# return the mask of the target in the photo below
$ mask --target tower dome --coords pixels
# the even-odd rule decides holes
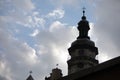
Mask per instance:
[[[78,21],[78,27],[77,27],[79,31],[79,35],[78,38],[88,38],[89,40],[88,34],[89,28],[90,30],[89,23],[86,19],[85,12],[83,9],[83,15],[80,21],[79,23]]]
[[[98,60],[95,59],[95,58],[98,53],[98,49],[99,48],[95,47],[95,43],[92,41],[91,41],[89,36],[88,35],[88,31],[90,30],[89,23],[86,19],[85,12],[83,9],[83,15],[79,23],[78,22],[78,27],[77,27],[79,32],[79,36],[77,38],[77,40],[76,40],[72,43],[70,49],[69,47],[68,51],[71,57],[71,59],[67,61],[68,65],[68,74],[71,74],[87,68],[94,66],[98,64]]]

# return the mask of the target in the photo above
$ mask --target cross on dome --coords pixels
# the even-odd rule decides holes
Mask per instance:
[[[87,8],[83,7],[82,10],[83,8],[83,16],[85,16],[85,9]]]

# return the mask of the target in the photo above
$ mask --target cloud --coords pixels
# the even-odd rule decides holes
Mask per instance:
[[[65,24],[60,23],[62,22],[56,21],[54,22],[50,25],[49,31],[50,29],[51,33],[53,31],[58,30],[62,28],[63,28],[63,26],[67,25]]]
[[[31,0],[22,0],[18,1],[14,0],[1,0],[0,3],[0,8],[1,6],[0,10],[1,10],[3,14],[1,14],[5,16],[6,15],[11,15],[12,16],[13,15],[17,17],[17,14],[21,15],[21,16],[26,14],[30,12],[34,9],[35,9],[35,7]],[[19,18],[20,18],[20,17],[19,16]]]
[[[98,1],[98,3],[96,3],[96,9],[95,13],[96,21],[94,29],[94,33],[97,39],[97,44],[99,47],[99,52],[100,50],[99,57],[100,58],[103,59],[104,59],[104,56],[103,57],[103,58],[100,56],[102,55],[107,55],[109,57],[106,60],[119,56],[120,56],[119,54],[120,50],[119,52],[120,48],[120,42],[119,44],[120,38],[117,36],[119,36],[120,26],[119,28],[120,22],[119,24],[120,18],[119,14],[120,8],[119,9],[120,5],[120,1],[116,0],[115,1],[111,0],[105,0],[107,1],[102,0]],[[108,3],[109,1],[109,5]],[[114,6],[111,6],[112,5]]]
[[[36,28],[32,34],[30,34],[30,36],[35,37],[39,32],[38,28],[37,30]]]
[[[22,26],[32,28],[39,27],[44,28],[45,23],[46,23],[45,19],[40,17],[36,15],[33,14],[35,13],[31,14],[33,15],[25,16],[26,18],[22,21],[17,21],[17,24],[24,25]]]
[[[52,4],[53,4],[57,6],[62,7],[66,5],[70,6],[74,6],[78,5],[81,1],[82,0],[50,0]]]
[[[12,25],[8,22],[10,21],[7,21],[6,17],[2,17],[0,20],[1,25],[0,30],[0,45],[1,43],[0,48],[0,78],[3,78],[7,80],[18,80],[22,77],[24,76],[25,77],[24,75],[25,71],[23,71],[26,67],[26,69],[29,68],[29,69],[36,64],[40,63],[39,62],[36,52],[37,51],[33,48],[27,43],[23,41],[18,40],[18,37],[15,37],[12,33],[12,29],[11,31],[12,27],[9,25]],[[20,74],[22,75],[19,75]]]
[[[21,12],[23,10],[27,12],[33,10],[35,7],[31,0],[21,0],[23,1],[19,0],[21,1],[12,0],[11,4],[12,2],[14,7],[15,5],[16,9],[20,9]]]
[[[0,1],[0,3],[1,4],[0,7],[1,7],[0,10],[1,14],[0,17],[6,21],[6,22],[12,24],[10,23],[17,24],[22,25],[22,26],[31,28],[36,27],[40,27],[38,26],[44,27],[45,22],[44,17],[43,19],[40,15],[39,17],[39,12],[33,10],[37,9],[36,8],[31,0],[22,0],[18,1],[14,0],[11,1],[7,0],[4,0]]]
[[[0,80],[12,80],[10,71],[9,67],[6,66],[8,66],[5,61],[6,60],[3,61],[1,56],[0,65]]]
[[[38,44],[37,42],[38,52],[37,50],[38,54],[42,57],[40,57],[44,65],[45,63],[48,67],[49,66],[48,70],[50,67],[50,65],[51,67],[53,63],[55,66],[55,62],[57,65],[57,63],[61,65],[64,73],[66,74],[67,72],[66,70],[67,64],[66,62],[68,58],[68,53],[67,48],[68,48],[70,43],[76,38],[75,34],[78,34],[74,32],[76,32],[76,28],[72,27],[74,26],[69,27],[63,23],[61,23],[60,21],[56,21],[54,22],[50,25],[49,29],[44,31],[40,31],[40,33],[36,36],[38,41],[37,40]]]
[[[45,17],[51,18],[51,17],[55,19],[63,18],[65,13],[64,10],[60,9],[56,9],[56,10],[51,11],[53,12],[47,13],[49,14]]]
[[[0,12],[3,12],[4,14],[5,15],[1,14],[0,15],[0,25],[1,23],[0,32],[0,55],[3,56],[4,56],[1,60],[5,62],[5,70],[3,69],[4,71],[0,73],[2,79],[3,77],[7,79],[7,80],[16,79],[21,79],[19,78],[25,75],[23,75],[19,76],[18,72],[22,73],[20,74],[24,73],[23,71],[17,71],[17,69],[19,70],[20,68],[22,69],[23,67],[23,69],[33,65],[39,63],[39,61],[37,57],[35,49],[34,49],[25,41],[17,40],[19,39],[18,35],[16,38],[14,31],[14,30],[18,30],[19,32],[19,28],[24,27],[22,26],[15,25],[18,23],[16,22],[21,22],[22,24],[25,23],[25,24],[29,22],[29,18],[27,17],[30,17],[26,15],[26,13],[30,13],[34,8],[34,6],[31,1],[32,0],[18,1],[18,2],[14,0],[11,1],[7,0],[2,0],[1,2],[0,0],[1,7]],[[4,74],[4,75],[1,74],[5,73]],[[10,6],[10,10],[9,8]],[[1,64],[3,64],[2,62]],[[5,9],[2,9],[3,8]],[[8,73],[10,74],[7,74]],[[8,78],[9,76],[9,79]]]
[[[7,79],[1,76],[0,75],[0,80],[7,80]]]

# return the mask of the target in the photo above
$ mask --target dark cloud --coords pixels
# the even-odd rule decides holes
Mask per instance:
[[[8,80],[4,77],[0,76],[0,80]]]
[[[96,21],[94,29],[94,33],[97,39],[97,44],[99,47],[100,53],[101,51],[100,55],[103,54],[104,54],[108,55],[109,59],[112,58],[117,57],[115,56],[120,56],[119,51],[120,53],[120,42],[119,44],[120,39],[119,34],[120,34],[119,30],[120,32],[120,15],[119,17],[120,9],[120,1],[118,0],[100,0],[100,2],[99,0],[97,4],[96,2],[96,10],[95,15]],[[98,57],[101,58],[102,60],[102,57]]]

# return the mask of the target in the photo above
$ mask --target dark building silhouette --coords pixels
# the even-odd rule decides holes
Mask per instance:
[[[86,69],[84,69],[75,73],[62,77],[57,80],[120,80],[120,57],[116,57],[118,58],[115,58],[105,62],[92,67],[90,67]]]
[[[30,70],[30,74],[26,80],[34,80],[31,74],[33,72],[31,71]]]
[[[56,80],[63,77],[62,75],[62,71],[60,69],[56,68],[52,70],[52,73],[50,73],[50,77],[45,77],[45,80]]]
[[[95,59],[95,58],[98,53],[98,48],[96,47],[95,46],[94,42],[90,40],[90,37],[88,36],[88,32],[90,28],[89,25],[89,23],[86,19],[85,12],[83,9],[83,14],[82,18],[78,24],[78,27],[77,27],[79,31],[79,36],[77,38],[77,40],[76,40],[72,43],[70,48],[68,50],[71,57],[71,59],[67,61],[68,65],[68,74],[76,73],[77,72],[90,67],[94,66],[98,64],[98,60]]]
[[[68,67],[68,75],[64,76],[62,76],[62,71],[60,69],[56,68],[52,70],[52,72],[49,77],[45,77],[45,80],[120,80],[120,57],[115,58],[100,64],[99,63],[97,59],[96,61],[96,55],[98,55],[98,48],[96,47],[94,42],[90,40],[90,37],[88,35],[88,31],[90,30],[89,23],[86,18],[84,8],[83,11],[83,15],[79,23],[78,24],[79,35],[76,40],[72,43],[70,49],[69,47],[68,51],[71,57],[71,59],[67,61]],[[33,80],[32,76],[30,75],[27,80]]]
[[[29,75],[27,79],[25,80],[34,80],[32,76],[33,75]]]

